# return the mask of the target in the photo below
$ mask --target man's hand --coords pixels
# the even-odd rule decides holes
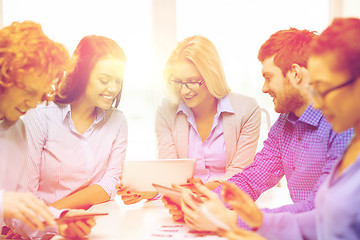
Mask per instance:
[[[237,226],[237,217],[235,212],[227,209],[217,195],[206,187],[202,185],[196,185],[197,189],[197,192],[201,194],[198,201],[192,192],[188,190],[184,190],[182,193],[182,198],[181,207],[185,215],[184,220],[190,227],[200,231],[218,231],[218,226],[214,225],[202,211],[200,206],[202,205],[210,211],[214,216],[227,225],[231,228]],[[199,199],[201,202],[200,204]]]
[[[238,188],[235,184],[227,182],[223,182],[222,195],[224,201],[228,203],[236,212],[242,219],[246,223],[253,228],[258,228],[262,225],[263,217],[262,213],[257,206],[253,200],[248,195]]]
[[[233,230],[231,231],[224,232],[224,231],[217,232],[220,233],[218,234],[225,237],[230,240],[241,240],[239,239],[247,240],[245,239],[252,240],[265,240],[265,238],[264,238],[255,232],[250,231],[238,228]]]

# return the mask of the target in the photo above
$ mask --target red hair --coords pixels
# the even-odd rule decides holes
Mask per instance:
[[[307,67],[307,61],[309,57],[310,51],[309,47],[313,39],[314,39],[318,36],[313,31],[305,30],[300,30],[293,28],[286,30],[281,30],[271,35],[270,38],[263,43],[259,51],[258,56],[259,61],[262,62],[266,59],[274,56],[274,64],[280,68],[284,76],[291,68],[292,64],[297,64],[302,67]]]

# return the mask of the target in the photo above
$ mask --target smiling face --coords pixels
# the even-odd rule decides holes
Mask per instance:
[[[176,89],[178,93],[188,107],[193,108],[201,107],[202,105],[214,100],[216,98],[211,95],[207,87],[205,82],[197,89],[191,89],[183,85],[178,89]],[[186,83],[193,82],[201,82],[203,79],[201,75],[198,70],[194,64],[188,61],[184,60],[180,60],[175,62],[173,66],[173,70],[171,80],[174,81]]]
[[[335,131],[340,132],[352,127],[360,128],[360,112],[359,108],[360,98],[360,76],[352,83],[329,92],[323,97],[316,95],[314,98],[314,107],[320,109],[332,126]],[[349,81],[354,76],[350,76],[346,71],[336,71],[333,67],[337,58],[335,54],[328,54],[310,57],[308,63],[308,67],[311,77],[311,87],[320,95],[328,90],[336,87]]]
[[[114,99],[120,92],[122,85],[124,70],[124,62],[118,59],[110,57],[112,58],[105,58],[98,61],[95,65],[90,75],[89,81],[84,94],[84,97],[90,106],[98,107],[104,109],[109,109],[112,105]]]
[[[281,69],[274,64],[274,57],[266,58],[262,63],[262,74],[265,80],[262,90],[264,93],[268,93],[273,99],[274,106],[276,112],[281,113],[295,112],[306,104],[304,97],[300,94],[299,90],[294,87],[291,83],[290,79],[291,75],[287,72],[287,77],[284,76]]]
[[[17,81],[19,86],[15,85],[5,88],[3,93],[0,93],[0,118],[4,117],[6,119],[10,121],[16,121],[30,109],[35,107],[41,100],[44,94],[48,92],[50,88],[49,76],[44,74],[40,75],[36,72],[24,72],[17,76]]]

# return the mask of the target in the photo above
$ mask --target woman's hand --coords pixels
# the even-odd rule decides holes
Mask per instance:
[[[29,226],[33,229],[45,230],[45,226],[44,222],[49,225],[54,226],[56,225],[53,214],[50,211],[47,205],[41,200],[37,198],[31,193],[17,192],[4,192],[3,197],[4,217],[9,218],[15,218],[20,220]]]
[[[59,231],[60,235],[66,238],[83,238],[89,234],[90,234],[92,227],[94,227],[96,223],[93,217],[88,219],[72,221],[66,222],[59,224]],[[80,215],[86,213],[86,211],[84,210],[72,209],[74,210],[71,210],[63,216],[73,216]]]
[[[258,228],[262,225],[263,217],[262,213],[259,209],[255,203],[248,195],[238,188],[235,184],[227,182],[223,182],[222,194],[223,200],[229,204],[232,207],[245,223],[246,223],[252,228]]]
[[[129,188],[130,187],[125,187],[121,184],[120,184],[115,187],[118,189],[117,194],[120,195],[124,203],[127,205],[133,204],[138,202],[142,200],[143,199],[151,199],[157,196],[158,192],[155,191],[151,192],[136,192],[128,190]]]

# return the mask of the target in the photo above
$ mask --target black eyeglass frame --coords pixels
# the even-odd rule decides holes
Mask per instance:
[[[349,85],[353,83],[357,80],[358,77],[352,77],[352,78],[344,83],[339,85],[326,90],[327,91],[321,92],[319,92],[312,88],[312,95],[315,97],[321,97],[322,99],[326,99],[325,98],[329,93],[334,91],[335,90],[342,88]]]
[[[194,90],[198,89],[205,83],[204,79],[199,80],[201,81],[193,82],[185,82],[173,80],[170,80],[171,83],[174,84],[177,89],[181,89],[182,87],[182,85],[184,85],[189,89]],[[188,84],[197,84],[198,86],[194,88],[195,87],[189,87]],[[178,86],[175,85],[177,84]]]

